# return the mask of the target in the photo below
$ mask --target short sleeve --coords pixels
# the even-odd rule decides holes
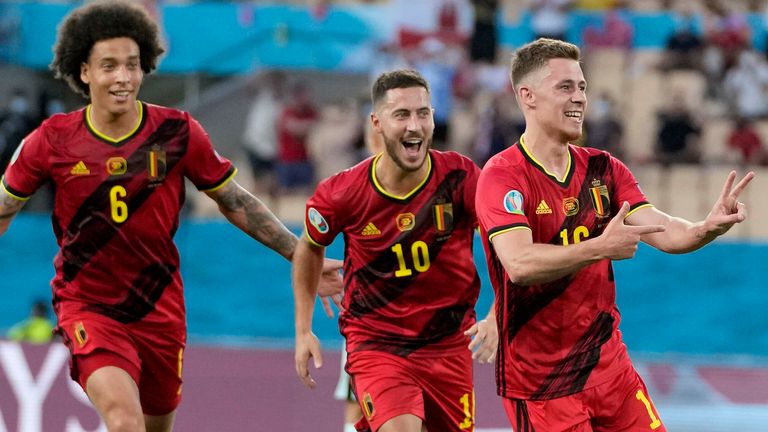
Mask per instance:
[[[510,175],[510,171],[498,165],[486,165],[479,177],[476,196],[476,208],[478,220],[482,229],[490,239],[499,234],[513,229],[524,228],[529,228],[529,221],[525,210],[528,191],[522,176]]]
[[[199,190],[206,192],[218,189],[233,177],[236,171],[230,160],[219,155],[214,149],[208,135],[200,124],[190,116],[188,120],[189,128],[189,139],[187,155],[184,165],[184,174]]]
[[[10,163],[3,176],[2,183],[3,188],[12,196],[21,200],[27,200],[43,184],[48,180],[50,171],[49,167],[50,155],[45,133],[42,127],[35,130],[20,143],[13,156]]]
[[[315,245],[325,247],[331,244],[341,228],[341,222],[337,216],[340,212],[333,200],[333,177],[321,182],[314,193],[307,202],[305,212],[305,231],[308,240]]]
[[[615,199],[612,203],[612,214],[616,214],[624,201],[628,202],[630,206],[630,212],[650,204],[647,199],[634,176],[625,164],[618,159],[611,157],[612,171],[614,179],[614,194]]]

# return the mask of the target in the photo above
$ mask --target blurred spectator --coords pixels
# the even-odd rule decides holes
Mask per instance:
[[[362,141],[363,127],[362,120],[356,101],[350,99],[341,101],[325,106],[321,110],[319,119],[309,133],[307,140],[309,152],[315,171],[315,177],[322,179],[326,178],[352,166],[359,161],[358,143]]]
[[[619,159],[626,162],[625,157],[625,151],[623,141],[624,130],[615,101],[609,93],[603,91],[590,105],[590,112],[585,123],[585,143],[587,146],[607,151]]]
[[[35,126],[32,111],[32,105],[28,96],[24,90],[16,88],[11,91],[7,112],[0,116],[0,173],[4,172],[15,150],[26,135],[32,131]]]
[[[311,186],[314,180],[314,171],[313,166],[309,159],[307,149],[307,135],[319,116],[312,102],[309,89],[300,83],[294,85],[291,90],[289,102],[285,105],[278,118],[277,125],[278,149],[276,171],[279,191],[276,197],[280,197],[280,192],[293,191]]]
[[[250,84],[256,88],[257,93],[251,105],[246,118],[242,141],[242,145],[248,156],[255,185],[254,191],[258,194],[267,193],[273,201],[276,193],[273,175],[275,162],[277,154],[277,120],[283,108],[284,76],[280,71],[269,71]]]
[[[701,133],[701,129],[691,114],[682,94],[674,94],[669,108],[659,113],[659,126],[657,146],[657,159],[664,166],[683,163],[698,163],[700,159],[699,144],[698,139]]]
[[[531,28],[536,38],[545,37],[554,39],[565,40],[567,31],[569,27],[569,11],[574,0],[529,0],[529,9],[532,15],[531,20]]]
[[[734,129],[731,131],[727,140],[727,146],[729,150],[727,160],[734,161],[746,165],[768,165],[768,154],[765,149],[762,139],[755,129],[751,121],[744,118],[737,118],[734,124]]]
[[[485,93],[479,98],[477,136],[473,154],[473,159],[481,168],[489,158],[504,149],[515,143],[523,133],[525,129],[525,124],[522,112],[513,95],[509,93]]]
[[[693,16],[687,13],[682,15],[676,24],[675,31],[666,42],[665,53],[661,66],[663,70],[702,70],[701,57],[703,44],[703,40],[696,30],[696,24]]]
[[[433,146],[438,149],[445,149],[449,132],[449,120],[454,104],[454,97],[453,84],[457,69],[456,62],[459,58],[455,53],[454,48],[446,45],[434,38],[427,38],[421,43],[419,53],[412,65],[428,82],[434,113],[434,121]]]
[[[43,89],[40,93],[38,99],[38,117],[35,122],[35,127],[39,125],[48,118],[56,114],[65,112],[66,108],[61,96],[57,92],[47,89]]]
[[[498,41],[497,38],[496,17],[498,12],[499,0],[471,0],[474,11],[474,21],[473,32],[470,41],[470,49],[469,47],[470,60],[474,62],[481,62],[494,63],[496,59],[496,54]]]
[[[49,312],[47,303],[39,299],[33,303],[30,315],[27,319],[14,325],[8,332],[8,338],[13,341],[24,342],[35,344],[44,344],[50,342],[53,338],[53,332],[54,326],[49,317]]]
[[[605,13],[603,27],[589,26],[583,30],[583,37],[584,45],[590,50],[605,48],[618,48],[626,50],[630,50],[632,46],[633,34],[633,30],[628,13],[624,6],[624,1],[615,3],[617,4]]]
[[[734,9],[736,5],[729,3],[725,5],[718,0],[704,0],[706,11],[704,22],[705,49],[703,61],[704,69],[708,76],[709,87],[708,92],[710,96],[718,96],[718,86],[722,81],[726,71],[736,64],[738,56],[743,49],[749,46],[751,30],[744,14]]]
[[[723,88],[726,102],[734,113],[741,117],[752,119],[765,117],[768,113],[768,64],[763,57],[755,51],[746,50],[739,53],[737,64],[726,73]]]

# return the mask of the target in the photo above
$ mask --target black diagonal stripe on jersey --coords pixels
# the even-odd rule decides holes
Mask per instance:
[[[363,342],[357,346],[356,351],[374,350],[388,352],[397,356],[405,357],[426,345],[437,343],[445,337],[452,335],[456,332],[470,305],[456,305],[451,307],[438,310],[430,319],[425,326],[423,331],[416,337],[393,336],[385,338]],[[446,323],[455,323],[455,325],[446,325]]]
[[[112,187],[120,185],[126,188],[130,199],[126,201],[129,219],[151,195],[156,188],[148,187],[149,179],[146,175],[146,160],[148,151],[155,145],[159,145],[166,153],[166,161],[168,173],[178,163],[186,152],[189,134],[187,121],[183,119],[168,119],[163,122],[152,135],[131,154],[127,160],[128,171],[122,176],[111,176],[101,183],[80,206],[67,227],[65,237],[72,240],[63,246],[61,252],[64,259],[63,276],[66,281],[72,281],[83,267],[118,233],[124,224],[116,224],[111,220],[109,193]]]
[[[569,286],[573,276],[567,276],[551,282],[538,285],[525,286],[513,284],[509,281],[510,301],[507,301],[505,312],[508,317],[507,329],[508,327],[507,341],[510,343],[521,329],[526,324],[537,314],[553,301],[559,297]]]
[[[358,317],[385,306],[402,295],[418,278],[419,273],[415,271],[412,276],[395,278],[392,271],[397,265],[396,257],[390,250],[393,245],[399,243],[403,245],[403,249],[409,250],[413,241],[423,241],[427,244],[432,262],[438,262],[440,252],[448,237],[443,233],[438,236],[433,228],[434,221],[431,215],[433,205],[439,202],[463,202],[464,182],[467,172],[460,170],[455,170],[448,173],[430,198],[416,215],[416,224],[412,230],[403,232],[393,244],[384,249],[383,253],[351,275],[358,283],[369,287],[366,291],[358,290],[351,292],[348,310],[352,316]],[[458,330],[465,314],[471,310],[472,305],[460,305],[461,314],[449,309],[437,313],[444,315],[432,327],[426,328],[412,341],[402,341],[401,345],[416,348],[435,341],[433,335],[437,333],[444,336]],[[467,216],[463,210],[454,209],[454,227],[462,225]]]
[[[176,270],[176,266],[159,263],[150,265],[141,271],[132,283],[129,291],[115,304],[101,304],[85,306],[85,310],[99,313],[124,324],[128,324],[139,321],[155,309],[155,305],[168,285],[173,281],[173,275]]]
[[[536,392],[531,396],[531,400],[548,400],[576,393],[582,390],[593,369],[599,363],[601,347],[612,337],[614,319],[608,312],[601,312],[563,360],[553,369]]]

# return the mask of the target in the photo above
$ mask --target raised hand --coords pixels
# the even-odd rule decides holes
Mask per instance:
[[[624,202],[619,211],[608,224],[601,235],[597,238],[602,242],[602,253],[604,257],[614,260],[619,260],[632,258],[637,250],[637,246],[643,235],[665,231],[665,227],[661,225],[644,225],[634,226],[625,224],[624,221],[629,211],[630,207],[628,203]]]
[[[744,204],[738,201],[738,197],[745,188],[754,177],[754,172],[747,173],[735,187],[733,185],[736,178],[736,171],[731,171],[728,176],[724,185],[721,193],[704,222],[704,226],[708,235],[720,236],[729,230],[736,223],[740,223],[746,219],[746,208]]]

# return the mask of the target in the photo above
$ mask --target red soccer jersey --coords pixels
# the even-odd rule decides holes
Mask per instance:
[[[454,152],[442,152],[431,150],[428,157],[429,173],[423,182],[405,197],[396,197],[384,191],[373,174],[380,156],[366,160],[321,182],[307,204],[306,228],[309,241],[323,246],[329,245],[338,233],[343,233],[345,245],[344,270],[345,296],[343,302],[345,308],[340,317],[340,328],[347,341],[347,351],[379,350],[406,357],[416,352],[430,357],[465,349],[469,339],[462,333],[475,322],[474,306],[479,294],[479,279],[472,257],[473,232],[477,225],[474,206],[475,190],[479,169],[472,161]]]
[[[630,363],[618,328],[620,317],[615,301],[615,284],[610,260],[602,260],[561,279],[540,285],[520,286],[512,283],[497,256],[490,241],[496,235],[515,229],[531,229],[534,243],[545,243],[563,246],[598,236],[625,200],[633,210],[648,205],[633,176],[626,166],[606,152],[569,145],[569,164],[564,180],[549,174],[519,142],[491,158],[483,169],[478,184],[477,209],[490,277],[496,294],[500,349],[497,361],[497,385],[500,396],[511,398],[545,400],[572,394],[605,381]]]
[[[184,177],[188,178],[201,190],[216,189],[232,177],[235,170],[232,164],[214,151],[207,135],[198,122],[183,111],[140,103],[140,125],[133,131],[115,142],[96,130],[89,120],[89,107],[69,114],[53,116],[23,140],[18,157],[5,173],[2,184],[9,193],[21,199],[27,198],[49,179],[55,187],[55,204],[52,221],[60,251],[54,260],[56,274],[52,282],[54,307],[60,319],[82,311],[98,312],[125,324],[138,322],[181,328],[185,327],[185,313],[178,253],[172,239],[179,223],[179,212],[185,198]]]

